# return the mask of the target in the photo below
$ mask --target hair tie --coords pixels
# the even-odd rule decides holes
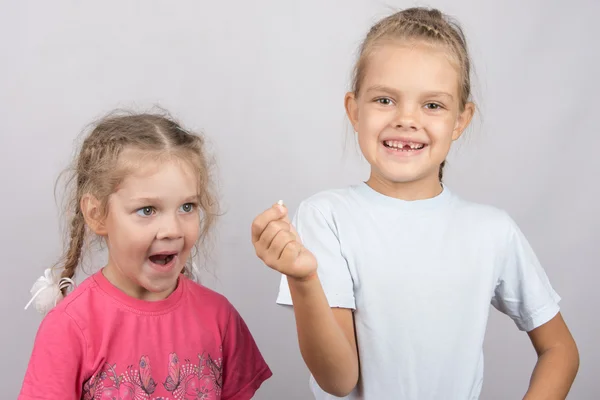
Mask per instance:
[[[44,271],[44,275],[39,277],[33,285],[30,291],[32,297],[25,307],[25,311],[33,302],[38,312],[43,315],[47,314],[54,306],[64,298],[62,290],[70,287],[74,288],[76,286],[74,282],[71,278],[60,278],[58,281],[54,276],[52,269],[50,267]]]

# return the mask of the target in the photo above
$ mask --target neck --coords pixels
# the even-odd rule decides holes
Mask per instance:
[[[385,179],[371,172],[371,175],[369,179],[366,183],[374,190],[386,196],[408,201],[422,200],[432,198],[438,196],[442,191],[442,186],[437,176],[430,177],[419,180],[407,182],[393,182]]]

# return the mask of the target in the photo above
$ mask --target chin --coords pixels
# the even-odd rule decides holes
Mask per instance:
[[[379,169],[379,173],[377,175],[385,181],[394,184],[404,184],[438,179],[438,170],[436,169],[422,168],[415,168],[407,165],[405,166],[395,166],[391,168],[383,168]]]
[[[383,174],[382,176],[384,180],[392,184],[404,184],[416,182],[424,180],[425,176],[421,174],[401,173],[389,173],[387,174]]]
[[[160,276],[153,275],[155,274],[146,275],[142,286],[147,290],[151,292],[159,293],[172,288],[176,284],[180,274],[181,273],[173,271],[167,275],[162,273]]]
[[[160,282],[156,282],[150,281],[143,285],[144,288],[147,292],[155,294],[160,294],[165,292],[172,291],[175,287],[177,283],[177,278],[170,280],[161,280]]]

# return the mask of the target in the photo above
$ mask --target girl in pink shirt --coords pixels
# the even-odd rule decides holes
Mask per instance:
[[[151,114],[110,115],[99,122],[84,141],[74,165],[72,179],[73,189],[69,241],[59,278],[55,279],[51,269],[31,288],[38,311],[47,313],[39,328],[20,394],[19,400],[118,399],[220,399],[237,400],[250,399],[263,382],[272,375],[244,321],[226,298],[196,283],[191,261],[194,248],[207,236],[216,216],[216,203],[211,190],[209,169],[202,138],[187,131],[169,117]],[[62,298],[74,285],[72,280],[91,235],[101,238],[108,251],[108,262],[104,267]]]

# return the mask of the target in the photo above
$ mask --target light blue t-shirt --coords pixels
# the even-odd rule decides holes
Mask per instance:
[[[480,398],[483,376],[483,344],[490,304],[513,319],[520,330],[529,331],[547,322],[558,313],[560,297],[552,288],[544,271],[524,235],[506,212],[493,207],[465,201],[445,187],[440,195],[427,200],[405,201],[385,196],[362,184],[346,188],[318,193],[300,204],[293,222],[306,248],[314,254],[318,263],[318,273],[330,306],[353,309],[361,369],[359,385],[346,399],[386,400],[468,400]],[[286,277],[282,276],[277,304],[292,305]],[[311,376],[310,384],[316,399],[338,399],[322,392]]]

